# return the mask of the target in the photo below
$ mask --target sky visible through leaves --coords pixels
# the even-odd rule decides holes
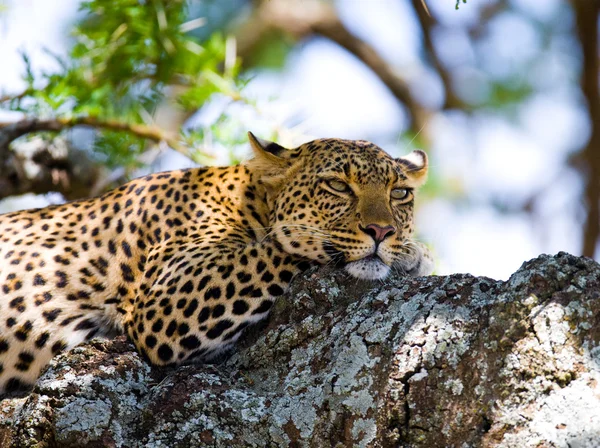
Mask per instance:
[[[577,231],[581,216],[578,177],[565,164],[571,153],[581,145],[588,129],[575,86],[578,63],[570,28],[573,21],[559,1],[513,0],[510,10],[494,18],[483,30],[477,30],[477,10],[493,1],[449,4],[429,0],[428,7],[445,24],[440,57],[456,74],[456,90],[477,109],[474,113],[447,111],[433,114],[428,121],[432,164],[431,186],[423,195],[417,218],[421,238],[431,244],[440,258],[438,273],[464,272],[504,279],[524,261],[543,252],[580,251]],[[198,126],[183,133],[182,142],[199,149],[191,160],[202,163],[221,163],[239,160],[244,151],[243,136],[248,127],[265,138],[276,137],[286,143],[300,143],[314,137],[368,138],[398,156],[422,144],[420,136],[407,134],[406,114],[373,73],[336,45],[322,38],[311,39],[293,48],[280,48],[281,58],[239,77],[236,63],[223,68],[227,49],[227,33],[198,38],[198,34],[181,32],[179,2],[163,2],[166,40],[150,43],[141,37],[153,31],[142,28],[154,22],[137,16],[133,9],[130,21],[116,24],[110,37],[95,32],[93,18],[70,38],[77,2],[68,0],[53,8],[41,0],[10,3],[0,25],[0,56],[11,69],[0,72],[0,92],[19,92],[28,85],[18,80],[26,68],[18,52],[26,50],[37,83],[46,76],[51,85],[20,105],[24,112],[40,114],[62,108],[66,115],[84,113],[106,118],[125,117],[133,122],[146,122],[159,105],[164,85],[174,80],[195,85],[177,100],[189,114],[187,123]],[[421,39],[411,9],[401,2],[386,0],[368,3],[348,0],[336,2],[339,15],[353,33],[367,40],[408,79],[421,102],[435,109],[443,99],[443,91],[434,73],[423,64]],[[131,175],[137,173],[137,157],[147,146],[133,136],[104,132],[95,141],[95,152],[110,166],[131,165]],[[152,170],[191,166],[190,159],[171,151],[151,161]],[[65,67],[57,67],[57,59],[43,52],[44,47],[63,58]],[[533,213],[523,205],[538,193]],[[475,47],[469,36],[477,31],[484,34]],[[51,77],[62,69],[68,76]],[[201,51],[206,57],[186,57]],[[123,38],[133,44],[119,47]],[[135,75],[136,82],[121,82]],[[204,157],[206,147],[213,157]]]

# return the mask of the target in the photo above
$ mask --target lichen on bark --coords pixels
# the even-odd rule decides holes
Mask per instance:
[[[600,326],[600,266],[592,260],[561,253],[555,256],[541,256],[525,264],[506,282],[460,274],[412,279],[395,277],[380,283],[359,282],[332,268],[314,269],[295,281],[290,292],[277,303],[268,322],[249,331],[232,355],[219,364],[162,369],[148,367],[123,337],[108,342],[95,341],[55,358],[31,394],[0,401],[0,446],[37,447],[65,446],[182,447],[290,446],[323,447],[425,447],[442,446],[527,447],[597,446],[600,442]]]

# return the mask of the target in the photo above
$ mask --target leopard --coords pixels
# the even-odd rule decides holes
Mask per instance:
[[[317,139],[291,149],[247,133],[254,156],[236,166],[204,167],[155,173],[140,177],[95,198],[0,215],[0,394],[30,389],[53,357],[95,337],[125,333],[143,359],[157,367],[209,361],[232,347],[246,328],[266,318],[276,299],[285,294],[295,276],[315,265],[333,264],[362,281],[383,281],[393,271],[407,277],[431,274],[434,262],[428,247],[414,238],[414,203],[416,191],[426,180],[428,165],[427,153],[417,150],[396,159],[374,144],[363,140]]]

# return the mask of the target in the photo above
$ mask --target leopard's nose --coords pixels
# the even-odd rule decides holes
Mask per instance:
[[[370,224],[365,227],[360,226],[361,230],[366,233],[373,238],[376,243],[380,243],[389,236],[393,235],[396,231],[395,227],[390,225],[383,227],[376,224]]]

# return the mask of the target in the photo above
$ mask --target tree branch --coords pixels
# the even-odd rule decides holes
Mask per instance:
[[[386,86],[392,94],[407,108],[411,118],[413,133],[422,130],[425,126],[429,112],[415,100],[405,80],[383,58],[373,47],[350,32],[340,20],[332,5],[321,1],[307,0],[297,7],[291,8],[288,1],[280,0],[269,0],[257,2],[255,14],[243,28],[238,39],[239,45],[239,54],[243,57],[251,53],[255,46],[266,33],[274,30],[289,34],[298,39],[305,38],[315,34],[320,35],[334,42],[348,51],[356,57],[374,72]]]
[[[12,145],[11,151],[0,152],[0,199],[8,197],[27,193],[44,194],[51,192],[61,193],[67,200],[72,200],[93,195],[95,186],[104,176],[106,170],[102,165],[91,159],[85,151],[70,147],[69,143],[60,137],[49,141],[38,137],[31,140],[16,142]]]
[[[479,18],[472,25],[467,28],[467,32],[472,39],[476,39],[481,38],[487,29],[490,21],[496,17],[496,16],[510,8],[508,0],[498,0],[482,6],[479,10]]]
[[[583,170],[586,178],[585,191],[585,200],[587,211],[586,221],[584,226],[583,245],[583,255],[593,257],[596,251],[596,247],[600,236],[600,90],[598,86],[599,74],[598,49],[598,18],[600,11],[600,0],[573,0],[572,4],[576,15],[576,24],[583,55],[583,68],[580,83],[581,89],[586,99],[592,128],[591,137],[581,155],[584,162]]]
[[[9,123],[0,123],[0,198],[27,193],[45,194],[51,191],[58,192],[70,200],[89,196],[98,193],[96,186],[104,175],[102,167],[90,159],[85,152],[71,148],[64,142],[60,144],[60,150],[56,151],[58,139],[49,142],[39,139],[24,143],[15,144],[9,149],[10,144],[18,138],[29,133],[46,131],[57,132],[77,126],[85,126],[129,133],[138,137],[157,142],[163,142],[190,158],[190,152],[179,143],[174,136],[157,127],[126,123],[114,120],[103,120],[93,117],[74,117],[70,118],[39,119],[31,118]]]
[[[417,132],[424,127],[427,113],[421,105],[417,103],[411,93],[407,84],[395,72],[392,68],[378,53],[374,48],[351,33],[343,24],[337,16],[332,15],[324,20],[313,23],[312,28],[315,32],[333,41],[354,55],[375,73],[397,99],[405,105],[412,117],[414,130]]]
[[[440,77],[445,91],[445,102],[442,109],[465,109],[469,107],[456,95],[452,84],[452,80],[449,72],[444,66],[438,56],[432,38],[432,30],[436,25],[436,21],[428,12],[425,8],[422,0],[412,0],[412,4],[418,19],[418,23],[422,32],[424,45],[432,65]]]
[[[30,89],[27,89],[22,92],[18,94],[12,95],[4,95],[0,96],[0,103],[2,103],[17,99],[21,99],[27,96],[32,94],[34,91]]]
[[[190,152],[180,144],[175,137],[156,127],[138,124],[131,124],[122,122],[115,120],[103,120],[93,117],[74,117],[72,118],[57,118],[44,120],[32,118],[9,123],[0,123],[0,150],[8,147],[7,145],[15,139],[31,132],[50,131],[56,132],[77,126],[89,126],[91,127],[126,132],[136,136],[157,142],[166,142],[169,146],[190,158]]]

